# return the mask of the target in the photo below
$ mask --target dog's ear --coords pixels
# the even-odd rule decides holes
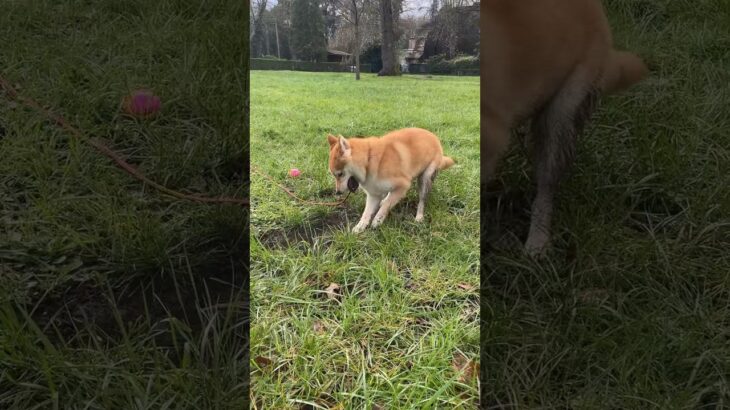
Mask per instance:
[[[343,156],[347,156],[351,155],[351,147],[349,142],[344,137],[340,135],[339,138],[340,149]]]
[[[337,143],[338,142],[338,138],[331,134],[328,134],[327,137],[328,142],[330,147],[331,147]]]

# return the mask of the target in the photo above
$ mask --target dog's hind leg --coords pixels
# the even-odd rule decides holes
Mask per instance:
[[[533,120],[532,129],[535,146],[535,166],[537,182],[537,194],[532,206],[531,224],[525,247],[527,252],[532,255],[538,255],[544,252],[550,240],[550,228],[553,209],[553,202],[561,177],[573,162],[577,137],[594,110],[598,99],[598,92],[591,86],[591,82],[585,80],[585,76],[572,75],[566,84],[546,105]]]
[[[431,191],[433,182],[438,172],[438,164],[431,164],[426,169],[418,178],[419,186],[419,201],[415,221],[419,222],[423,221],[424,217],[425,204],[427,200],[428,195]]]

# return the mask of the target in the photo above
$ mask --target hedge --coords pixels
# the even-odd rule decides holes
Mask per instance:
[[[250,58],[250,70],[282,70],[301,71],[324,72],[351,72],[351,66],[345,64],[329,62],[312,62],[292,60],[264,59],[262,58]],[[369,64],[361,64],[360,69],[361,72],[370,72],[371,68]]]
[[[408,67],[408,72],[414,74],[436,74],[459,75],[480,75],[479,64],[479,58],[474,56],[459,56],[451,60],[446,60],[444,55],[438,55],[429,59],[426,63],[420,64],[410,64]]]

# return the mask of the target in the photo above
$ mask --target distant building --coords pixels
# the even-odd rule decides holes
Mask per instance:
[[[419,33],[416,35],[412,35],[409,39],[408,47],[405,51],[404,58],[404,64],[412,64],[417,63],[423,54],[426,37],[428,30],[419,30]]]
[[[332,62],[344,64],[348,64],[351,61],[352,55],[343,51],[336,50],[332,49],[327,49],[327,62]]]

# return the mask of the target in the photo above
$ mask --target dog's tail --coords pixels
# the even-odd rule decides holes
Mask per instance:
[[[448,168],[455,164],[455,161],[451,158],[447,156],[442,156],[442,158],[438,170],[443,170]]]
[[[610,57],[602,80],[601,89],[607,93],[611,93],[621,91],[637,83],[643,79],[648,75],[649,71],[647,67],[641,58],[634,54],[629,52],[613,50]]]

